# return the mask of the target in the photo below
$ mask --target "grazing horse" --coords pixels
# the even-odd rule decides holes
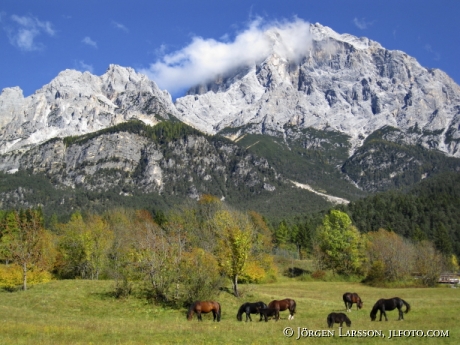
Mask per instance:
[[[327,317],[327,323],[329,328],[332,328],[335,322],[340,324],[340,327],[342,327],[344,321],[349,328],[351,325],[351,321],[347,316],[346,314],[342,313],[330,313]]]
[[[351,312],[352,307],[353,303],[356,303],[357,307],[357,310],[362,308],[363,307],[363,303],[361,299],[358,295],[359,294],[355,293],[346,292],[343,296],[343,300],[345,304],[347,313],[348,312]]]
[[[251,313],[254,314],[260,313],[260,320],[258,321],[262,321],[263,314],[259,311],[257,310],[267,308],[266,304],[262,302],[254,302],[256,303],[245,302],[239,309],[237,315],[237,319],[238,321],[242,321],[242,314],[245,313],[246,315],[246,323],[249,319],[252,323],[252,319],[250,315]]]
[[[279,318],[279,311],[282,311],[289,310],[290,314],[288,318],[289,320],[294,319],[294,315],[296,310],[296,304],[295,300],[291,299],[285,299],[283,300],[274,300],[269,303],[268,308],[270,309],[274,309],[278,311],[278,315],[276,319],[277,321]]]
[[[263,308],[257,307],[257,311],[262,315],[264,316],[265,322],[268,322],[268,317],[272,316],[276,318],[275,319],[277,322],[279,318],[279,310],[274,308],[269,308],[267,307]]]
[[[377,301],[373,307],[372,311],[370,313],[371,321],[375,321],[377,313],[377,311],[380,311],[380,321],[382,321],[382,313],[385,317],[385,320],[388,321],[386,314],[386,311],[390,311],[397,308],[399,312],[399,316],[398,321],[403,319],[403,313],[402,308],[405,304],[406,308],[405,314],[410,311],[410,306],[407,302],[402,299],[398,297],[395,297],[390,299],[381,299]]]
[[[191,320],[195,312],[197,315],[198,321],[202,321],[202,317],[201,314],[203,313],[207,313],[212,312],[213,314],[213,321],[216,321],[216,317],[218,322],[220,321],[221,317],[221,307],[219,303],[214,301],[197,301],[193,303],[192,303],[188,310],[187,315],[187,320]]]

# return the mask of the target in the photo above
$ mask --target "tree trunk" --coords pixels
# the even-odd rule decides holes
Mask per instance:
[[[25,264],[23,264],[23,289],[24,291],[27,290],[27,265]]]
[[[235,297],[239,297],[238,286],[238,275],[234,275],[232,278],[232,280],[233,292]]]

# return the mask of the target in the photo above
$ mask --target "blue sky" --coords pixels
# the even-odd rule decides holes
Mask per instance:
[[[382,0],[285,0],[281,1],[263,0],[131,0],[127,1],[113,0],[2,0],[0,4],[0,88],[19,86],[26,97],[49,82],[63,69],[76,69],[102,75],[111,63],[126,66],[145,72],[163,88],[173,89],[174,97],[179,96],[188,85],[203,76],[196,71],[211,73],[221,55],[213,51],[214,47],[236,59],[250,50],[247,46],[235,44],[244,38],[276,25],[285,26],[317,22],[338,32],[367,37],[378,42],[385,48],[401,50],[414,57],[425,67],[442,69],[460,84],[459,54],[460,50],[460,1],[452,0]],[[195,64],[175,69],[190,60],[193,55],[201,54]],[[174,74],[158,74],[158,68],[164,68]],[[179,72],[186,76],[194,74],[193,78],[182,80]]]

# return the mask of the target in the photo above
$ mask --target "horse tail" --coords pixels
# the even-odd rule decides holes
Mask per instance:
[[[221,318],[221,307],[220,303],[217,302],[218,307],[217,316],[217,321],[220,322]]]
[[[296,311],[296,301],[294,300],[292,300],[292,316]]]
[[[405,313],[408,313],[410,310],[410,304],[402,299],[401,300],[404,304],[406,306],[406,310]]]

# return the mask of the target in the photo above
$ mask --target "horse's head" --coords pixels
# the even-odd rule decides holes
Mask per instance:
[[[357,304],[357,305],[360,310],[363,306],[363,302],[359,297]]]
[[[370,315],[371,321],[375,321],[376,319],[377,311],[373,312],[375,311],[373,309],[370,313]]]
[[[192,320],[193,315],[195,306],[196,305],[196,301],[195,303],[192,303],[187,312],[187,315],[186,316],[188,321]]]
[[[351,325],[351,320],[347,319],[346,322],[346,324],[349,328]]]

